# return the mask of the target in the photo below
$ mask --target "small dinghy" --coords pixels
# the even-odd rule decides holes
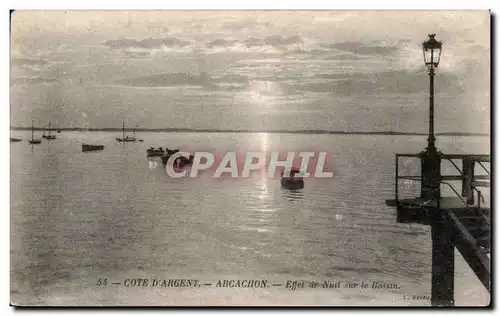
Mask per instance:
[[[281,182],[281,186],[286,189],[300,189],[304,188],[304,181],[302,177],[295,176],[299,171],[299,170],[295,168],[291,170],[290,175],[289,177],[284,177],[284,173],[283,171],[281,175],[282,177]]]
[[[10,142],[21,142],[22,140],[23,139],[14,138],[10,138]]]
[[[162,147],[160,147],[156,149],[152,147],[148,149],[147,150],[147,157],[163,157],[165,154],[165,152]]]
[[[82,152],[93,151],[99,151],[104,149],[104,146],[102,145],[96,145],[82,144]]]

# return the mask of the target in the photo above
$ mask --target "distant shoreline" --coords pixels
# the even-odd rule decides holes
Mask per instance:
[[[284,134],[312,134],[335,135],[385,135],[389,136],[394,135],[423,136],[427,136],[427,133],[398,132],[392,131],[376,131],[372,132],[340,131],[316,130],[299,130],[295,131],[279,130],[226,130],[204,129],[163,128],[154,128],[150,129],[146,128],[136,128],[135,132],[164,132],[173,133],[177,132],[194,133],[261,133]],[[67,128],[60,128],[61,131],[98,132],[122,132],[122,128],[89,128],[69,127]],[[490,137],[490,134],[482,133],[471,133],[449,132],[444,133],[436,133],[435,136],[477,136]],[[10,130],[21,131],[31,131],[31,127],[11,127]],[[34,131],[44,131],[44,128],[35,128]],[[135,129],[129,128],[125,128],[125,131],[131,132]],[[56,128],[51,131],[56,131],[59,129]]]

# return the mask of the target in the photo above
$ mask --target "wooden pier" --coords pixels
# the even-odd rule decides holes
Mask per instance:
[[[432,281],[431,300],[433,306],[454,306],[454,249],[457,248],[481,282],[491,295],[490,250],[490,209],[481,204],[485,200],[479,188],[489,187],[491,171],[484,165],[490,162],[490,155],[466,154],[443,154],[435,147],[434,122],[434,83],[435,71],[439,64],[443,44],[435,39],[436,34],[429,34],[429,39],[422,43],[424,62],[429,72],[429,129],[426,149],[418,154],[396,154],[395,187],[395,199],[386,200],[386,204],[397,208],[397,222],[402,223],[417,223],[431,226],[432,244]],[[420,182],[420,196],[407,199],[399,199],[399,183],[401,179]],[[399,174],[399,161],[402,157],[411,158],[416,158],[420,160],[421,171],[419,176]],[[441,171],[441,163],[448,161],[459,173],[452,175],[443,175]],[[453,195],[449,197],[441,197],[441,189],[445,186],[449,187]],[[461,181],[461,193],[456,189],[450,181]],[[482,168],[483,175],[475,172],[476,167]],[[457,166],[461,163],[462,167]]]
[[[490,238],[490,208],[483,205],[484,197],[479,189],[490,186],[490,171],[488,167],[490,156],[473,154],[468,155],[458,154],[443,154],[433,148],[419,154],[396,154],[395,187],[395,199],[387,200],[386,204],[397,208],[397,223],[415,223],[432,226],[432,306],[454,306],[454,248],[458,250],[486,289],[491,295]],[[421,181],[421,194],[417,197],[406,199],[399,199],[399,180]],[[399,175],[399,162],[402,157],[409,158],[418,158],[421,162],[421,176]],[[458,174],[448,175],[441,175],[441,164],[447,161],[454,166]],[[455,196],[441,197],[441,187],[448,187]],[[449,181],[461,181],[461,190],[457,190]],[[477,167],[481,168],[483,174],[474,174]]]

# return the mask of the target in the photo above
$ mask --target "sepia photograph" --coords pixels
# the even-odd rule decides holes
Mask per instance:
[[[491,191],[491,12],[485,10],[439,11],[297,11],[52,10],[10,10],[10,217],[10,305],[16,307],[127,307],[230,306],[411,307],[490,306],[491,278]]]

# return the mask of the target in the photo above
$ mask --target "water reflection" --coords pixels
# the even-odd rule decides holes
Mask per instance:
[[[303,193],[302,189],[290,189],[282,188],[281,190],[285,198],[291,201],[295,201],[302,200],[303,198]]]
[[[162,165],[161,157],[160,159],[157,159],[157,157],[149,157],[147,158],[148,164],[148,168],[151,169],[155,169]]]

